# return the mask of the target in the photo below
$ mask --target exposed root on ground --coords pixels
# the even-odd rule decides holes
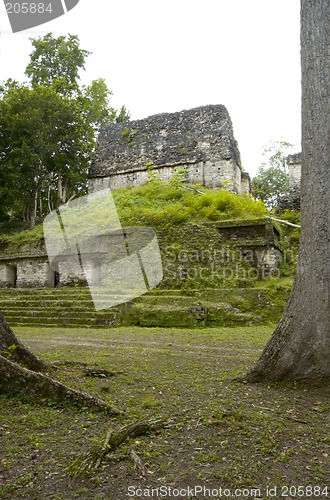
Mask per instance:
[[[108,405],[107,403],[96,397],[90,396],[79,391],[73,389],[41,373],[32,371],[19,365],[0,355],[0,392],[10,394],[17,394],[23,397],[42,402],[46,401],[61,405],[68,405],[83,408],[88,408],[93,411],[102,411],[112,415],[119,415],[121,412],[115,408]]]
[[[114,452],[121,445],[129,440],[129,439],[157,432],[162,429],[169,428],[175,425],[175,417],[172,417],[166,420],[162,419],[157,419],[142,421],[131,424],[127,424],[116,431],[112,429],[108,431],[104,442],[101,447],[97,447],[82,453],[73,461],[68,470],[68,473],[74,478],[81,476],[84,472],[88,472],[98,468],[107,455]],[[136,469],[143,475],[145,474],[145,469],[141,459],[132,449],[130,455],[133,460]]]

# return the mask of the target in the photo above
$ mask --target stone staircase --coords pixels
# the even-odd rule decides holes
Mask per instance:
[[[99,311],[96,311],[88,288],[63,288],[50,289],[0,289],[0,308],[10,326],[53,327],[81,327],[104,328],[133,325],[148,327],[176,327],[189,328],[227,326],[248,326],[268,324],[278,321],[288,298],[290,289],[282,286],[276,291],[258,288],[207,289],[199,290],[155,290],[130,302]],[[103,295],[105,305],[109,300],[109,296]]]

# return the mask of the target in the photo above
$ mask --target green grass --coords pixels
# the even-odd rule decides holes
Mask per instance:
[[[113,196],[118,214],[122,225],[127,226],[143,225],[158,228],[164,228],[188,222],[194,222],[217,221],[229,219],[250,219],[263,217],[269,213],[262,201],[255,201],[248,195],[236,195],[226,190],[210,189],[199,186],[196,186],[206,194],[200,194],[193,185],[193,191],[174,183],[164,183],[154,179],[144,185],[115,191]],[[67,230],[71,233],[80,229],[83,223],[87,236],[89,227],[94,235],[95,224],[100,233],[103,226],[107,229],[109,221],[109,200],[103,199],[84,207],[80,206],[78,211],[72,207],[70,220],[66,220]],[[9,243],[15,247],[38,242],[43,238],[43,228],[41,223],[31,231],[27,229],[13,233],[12,228],[18,230],[23,226],[15,222],[11,224],[7,222],[0,225],[0,243]]]
[[[43,229],[42,224],[37,224],[33,230],[27,229],[21,230],[17,232],[13,232],[12,228],[8,223],[4,226],[0,227],[0,243],[9,244],[14,247],[19,247],[23,245],[38,243],[42,241],[43,237]],[[14,228],[21,227],[14,224],[13,226]],[[7,232],[1,232],[5,230]]]
[[[226,190],[210,189],[200,186],[196,186],[206,194],[200,194],[197,190],[191,190],[179,185],[154,180],[148,183],[138,187],[119,190],[113,193],[119,216],[123,225],[147,225],[152,227],[169,226],[186,222],[194,222],[217,221],[229,219],[246,219],[263,217],[269,213],[263,202],[257,201],[246,195],[236,195]]]
[[[43,498],[54,500],[84,499],[125,500],[129,485],[155,488],[164,485],[180,488],[197,485],[215,488],[260,488],[263,499],[267,485],[280,488],[284,485],[326,485],[330,474],[328,456],[330,427],[329,416],[329,388],[310,388],[298,385],[272,384],[244,384],[233,381],[235,377],[246,372],[254,364],[275,327],[225,328],[196,330],[182,329],[146,329],[129,327],[108,330],[17,328],[16,332],[21,340],[47,361],[63,360],[85,362],[89,366],[115,371],[117,375],[108,379],[85,377],[81,365],[64,365],[55,374],[57,379],[79,389],[98,396],[124,410],[124,415],[115,419],[85,411],[76,411],[0,396],[1,411],[0,428],[2,446],[0,450],[0,497],[5,500],[12,498],[37,500]],[[131,439],[105,458],[101,467],[73,480],[74,461],[84,452],[102,444],[109,428],[117,429],[126,424],[151,418],[174,417],[174,425],[159,432]],[[143,479],[131,460],[131,450],[138,454],[147,470]]]

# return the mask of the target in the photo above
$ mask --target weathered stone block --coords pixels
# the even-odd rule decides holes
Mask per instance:
[[[19,288],[38,288],[53,287],[54,274],[49,265],[47,258],[42,258],[38,258],[22,259],[17,262],[17,277],[16,286]]]
[[[145,119],[110,125],[101,130],[98,145],[89,174],[89,190],[94,191],[107,188],[115,189],[142,184],[148,180],[148,174],[151,166],[157,171],[159,180],[167,181],[175,174],[175,167],[187,168],[186,181],[212,187],[221,187],[225,181],[230,181],[232,190],[237,193],[249,192],[249,186],[246,180],[242,183],[242,173],[240,155],[237,143],[234,137],[232,123],[227,109],[222,105],[211,105],[173,113],[167,113],[151,116]]]

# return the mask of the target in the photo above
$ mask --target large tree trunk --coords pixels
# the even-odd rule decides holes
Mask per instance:
[[[297,380],[330,381],[330,215],[329,120],[329,43],[330,3],[325,0],[301,0],[301,48],[302,70],[302,170],[301,193],[301,238],[299,256],[295,281],[289,301],[279,324],[257,364],[245,378],[250,381],[267,380],[278,380],[293,381]]]
[[[20,364],[31,370],[36,371],[45,371],[49,368],[47,364],[43,361],[38,358],[21,343],[16,336],[5,320],[5,319],[0,310],[0,356],[5,357],[9,357],[12,361]]]
[[[87,407],[97,411],[105,411],[110,414],[115,415],[121,413],[115,408],[108,405],[103,401],[98,398],[88,395],[70,388],[39,372],[50,370],[52,367],[38,358],[19,341],[12,330],[6,322],[3,315],[0,310],[0,393],[19,394],[26,398],[40,401],[45,400],[54,402],[57,404],[68,404],[81,407]]]

